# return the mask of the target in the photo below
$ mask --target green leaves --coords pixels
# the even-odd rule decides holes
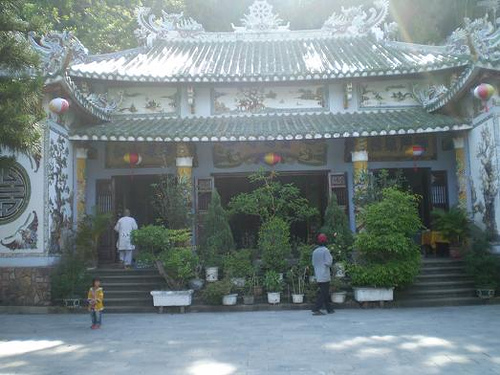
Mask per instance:
[[[158,254],[163,251],[168,249],[170,246],[169,231],[162,226],[150,225],[146,225],[137,230],[132,231],[132,243],[138,247],[140,251],[148,252],[154,254]]]
[[[287,259],[290,255],[291,250],[290,239],[290,229],[289,224],[279,217],[275,217],[270,219],[260,227],[258,245],[260,250],[264,268],[269,270],[273,270],[277,272],[284,272],[287,268],[288,263]]]

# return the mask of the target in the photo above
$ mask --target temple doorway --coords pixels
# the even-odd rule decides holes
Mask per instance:
[[[292,183],[299,188],[303,196],[307,198],[313,207],[317,208],[320,214],[319,218],[312,219],[306,222],[298,222],[293,224],[291,228],[292,241],[306,241],[311,238],[321,225],[321,218],[326,208],[328,201],[328,172],[281,172],[278,178],[283,184]],[[214,175],[215,186],[219,193],[224,207],[226,207],[232,198],[242,192],[250,192],[256,186],[249,183],[247,172],[236,174],[222,174]],[[235,215],[230,222],[237,245],[242,248],[253,248],[257,246],[257,237],[259,226],[259,222],[258,218],[246,215]]]

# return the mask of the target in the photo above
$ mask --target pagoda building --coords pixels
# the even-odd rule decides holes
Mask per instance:
[[[193,213],[202,214],[207,208],[211,191],[217,188],[225,205],[235,194],[249,190],[248,175],[261,169],[278,172],[280,180],[296,184],[313,205],[323,212],[332,193],[349,216],[352,229],[356,228],[354,193],[366,183],[366,173],[384,170],[402,174],[410,190],[422,196],[419,210],[424,224],[429,228],[431,210],[459,205],[467,208],[478,223],[495,226],[499,219],[497,170],[485,170],[485,165],[498,166],[499,104],[500,32],[496,23],[485,18],[465,21],[464,26],[454,32],[443,46],[429,46],[396,41],[397,25],[386,23],[388,0],[376,0],[372,8],[350,7],[328,18],[320,30],[291,30],[265,0],[256,0],[233,32],[207,32],[199,22],[180,14],[152,15],[150,9],[140,8],[137,12],[139,48],[94,56],[70,33],[51,33],[42,37],[31,35],[32,46],[40,53],[45,86],[44,148],[41,160],[15,154],[16,164],[0,173],[0,267],[42,268],[55,262],[79,220],[88,212],[108,212],[117,217],[128,207],[140,226],[154,222],[150,185],[166,174],[185,177],[192,186]],[[116,249],[111,234],[98,251],[101,262],[114,261]],[[305,240],[316,229],[313,223],[303,223],[293,230],[297,237]],[[238,238],[250,238],[255,226],[235,223]]]

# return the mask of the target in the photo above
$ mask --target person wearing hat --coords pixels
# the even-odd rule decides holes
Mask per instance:
[[[314,269],[315,276],[318,287],[318,296],[314,307],[312,311],[314,315],[325,315],[321,310],[323,306],[329,314],[334,312],[332,305],[331,305],[329,292],[330,290],[331,272],[331,268],[333,261],[333,259],[330,252],[326,246],[328,240],[326,234],[320,233],[317,237],[317,248],[313,251],[312,258],[312,262]]]

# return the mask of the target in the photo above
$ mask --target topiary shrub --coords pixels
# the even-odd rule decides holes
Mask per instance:
[[[262,260],[264,269],[279,272],[285,272],[288,264],[287,259],[290,255],[291,251],[290,238],[290,228],[288,223],[279,217],[273,217],[262,225],[259,231],[259,236],[258,245],[261,252]]]
[[[359,252],[357,264],[351,265],[348,270],[351,277],[353,286],[378,287],[401,287],[411,284],[419,272],[420,268],[420,250],[417,244],[412,239],[416,232],[423,227],[418,212],[418,196],[392,188],[383,190],[381,201],[370,205],[364,210],[360,217],[362,221],[365,231],[357,235],[354,246]]]
[[[245,249],[240,249],[232,252],[225,256],[223,264],[224,274],[228,277],[241,278],[245,278],[251,276],[254,272],[254,268],[252,264],[251,256],[252,256],[251,250]]]
[[[218,193],[215,189],[212,193],[211,201],[208,208],[208,211],[203,220],[203,227],[200,238],[199,254],[205,266],[221,266],[223,255],[231,252],[234,248],[234,241],[231,229],[229,225],[227,213],[223,208],[221,204],[221,200]]]

